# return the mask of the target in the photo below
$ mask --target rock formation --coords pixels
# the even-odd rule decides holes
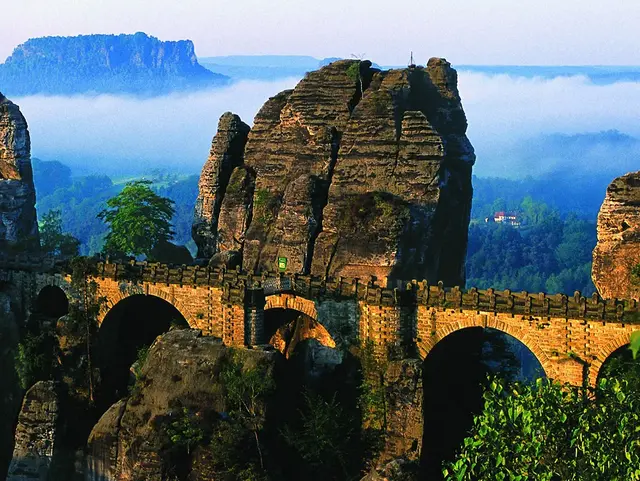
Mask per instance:
[[[607,189],[605,200],[601,207],[598,217],[597,230],[598,242],[593,253],[592,278],[596,287],[603,298],[635,299],[640,301],[640,267],[634,272],[634,267],[640,266],[640,171],[629,173],[614,180]]]
[[[209,157],[203,168],[199,182],[199,193],[196,203],[194,220],[192,228],[193,237],[198,247],[197,257],[209,259],[219,251],[218,244],[218,222],[223,198],[228,188],[230,196],[241,195],[245,184],[244,176],[249,174],[241,167],[243,163],[244,150],[250,128],[237,115],[227,112],[220,119],[217,132],[213,139]],[[242,208],[242,201],[239,206],[228,205],[225,213],[229,216],[229,210],[235,211],[237,207]],[[230,233],[223,237],[223,243],[229,247],[230,236],[234,235]],[[239,168],[231,183],[230,180],[235,168]],[[246,213],[240,213],[240,217],[247,217]],[[254,191],[250,191],[248,197],[252,196]],[[241,221],[239,228],[243,228]],[[226,224],[223,229],[227,228]]]
[[[6,93],[17,96],[40,94],[68,95],[86,93],[121,93],[151,95],[160,95],[171,91],[204,88],[226,84],[229,78],[206,69],[198,63],[193,42],[189,40],[173,41],[162,41],[139,31],[133,35],[81,35],[73,37],[48,37],[31,39],[18,46],[4,64],[0,64],[0,83]]]
[[[15,481],[32,480],[47,481],[50,477],[50,473],[57,447],[59,404],[55,383],[51,381],[40,381],[28,390],[24,399],[16,430],[14,451],[8,474],[7,481]]]
[[[208,426],[213,419],[228,411],[220,374],[222,364],[230,352],[218,339],[201,335],[200,331],[186,329],[171,331],[158,338],[150,350],[137,385],[131,397],[123,399],[112,406],[94,427],[89,437],[86,476],[87,481],[113,481],[123,479],[142,479],[151,481],[165,479],[169,461],[166,452],[170,444],[166,433],[167,425],[172,422],[186,409],[190,410]],[[238,352],[245,366],[263,362],[272,370],[276,359],[275,351],[243,350]],[[193,469],[205,470],[201,460],[196,456]]]
[[[361,277],[376,276],[381,281],[397,279],[425,278],[432,282],[443,280],[447,285],[464,284],[464,262],[472,193],[471,170],[476,157],[465,133],[467,125],[457,88],[457,72],[443,59],[430,59],[428,66],[386,71],[374,69],[369,61],[340,60],[309,74],[292,90],[285,91],[268,100],[256,116],[244,150],[244,166],[255,173],[255,188],[251,205],[234,200],[233,229],[219,221],[218,196],[224,195],[228,170],[214,167],[221,164],[212,154],[202,174],[200,198],[216,199],[208,204],[199,201],[195,216],[208,224],[193,235],[204,257],[213,252],[198,232],[208,230],[211,238],[218,238],[225,229],[237,242],[218,242],[218,249],[242,250],[244,269],[257,271],[276,270],[278,257],[287,257],[287,271],[323,275]],[[224,114],[217,137],[229,138]],[[211,172],[219,172],[216,178],[211,179]],[[211,194],[211,186],[216,186],[216,194]]]
[[[6,252],[11,249],[20,249],[37,248],[39,244],[37,223],[35,207],[35,194],[30,155],[30,139],[26,120],[17,106],[8,100],[0,92],[0,252]]]

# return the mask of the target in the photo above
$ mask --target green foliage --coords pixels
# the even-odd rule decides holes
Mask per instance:
[[[358,403],[362,413],[363,425],[365,429],[379,434],[385,429],[386,421],[385,396],[385,392],[383,384],[383,376],[387,365],[376,358],[373,341],[367,340],[360,350],[360,359],[362,375],[362,380],[360,385]]]
[[[27,389],[37,382],[43,380],[48,380],[52,379],[54,371],[53,359],[54,339],[48,332],[42,331],[38,333],[27,332],[24,336],[19,344],[15,359],[15,368],[22,388]]]
[[[254,220],[261,224],[266,225],[270,224],[275,218],[281,203],[281,197],[273,193],[267,189],[258,189],[255,193],[253,202],[254,214]]]
[[[470,224],[467,258],[467,285],[483,288],[510,289],[514,291],[524,290],[532,292],[566,293],[570,294],[577,290],[588,296],[596,290],[591,279],[591,263],[592,251],[596,243],[596,227],[594,223],[579,219],[574,214],[562,219],[557,212],[528,200],[523,204],[525,224],[519,228],[501,224],[477,222]]]
[[[166,427],[166,432],[173,446],[181,449],[185,449],[188,455],[194,447],[201,443],[204,438],[204,432],[195,414],[186,407],[182,407],[176,414],[173,419]]]
[[[221,367],[220,379],[225,389],[225,397],[228,407],[228,413],[232,420],[254,434],[256,450],[260,460],[260,467],[265,468],[262,454],[262,447],[259,435],[264,426],[265,418],[265,408],[266,400],[276,387],[273,380],[269,374],[265,365],[259,364],[252,366],[244,363],[241,355],[238,351],[230,349],[229,355]]]
[[[104,249],[106,253],[123,253],[131,255],[149,255],[152,249],[158,242],[171,240],[174,233],[171,227],[171,219],[174,213],[173,201],[158,195],[149,187],[150,181],[133,181],[128,183],[119,194],[107,201],[107,208],[99,213],[98,217],[106,222],[110,229],[106,237]]]
[[[393,236],[402,230],[410,219],[410,213],[408,205],[400,199],[390,194],[382,192],[373,192],[352,196],[346,207],[341,211],[337,222],[340,230],[348,236],[358,235],[364,230],[377,232],[382,237],[389,234]]]
[[[143,377],[142,370],[143,368],[149,353],[149,347],[144,346],[137,350],[136,360],[133,365],[133,373],[136,379],[137,380]]]
[[[352,63],[347,69],[346,72],[347,76],[355,82],[357,82],[360,78],[360,61]]]
[[[632,282],[636,284],[640,284],[640,264],[636,264],[638,265],[633,266],[632,271],[631,269]]]
[[[251,455],[251,451],[247,452],[247,447],[253,443],[252,434],[238,423],[231,420],[221,420],[214,427],[211,441],[209,445],[209,451],[211,458],[211,463],[214,467],[216,474],[221,481],[266,481],[270,478],[260,466],[257,458]]]
[[[71,235],[63,232],[61,210],[49,210],[43,217],[39,225],[40,240],[42,251],[48,254],[65,257],[73,257],[79,254],[80,241]]]
[[[71,274],[71,295],[68,315],[64,318],[59,335],[66,340],[61,353],[62,366],[71,395],[92,402],[99,377],[99,371],[93,364],[93,351],[98,329],[97,319],[107,302],[106,298],[98,295],[98,285],[92,277],[93,271],[93,264],[86,257],[76,257],[70,262]]]
[[[630,343],[630,348],[633,354],[634,359],[638,357],[638,353],[640,350],[640,331],[636,331],[631,334]]]
[[[534,385],[507,384],[494,378],[485,393],[484,412],[475,418],[473,430],[466,439],[455,461],[447,465],[443,471],[447,481],[468,481],[480,479],[519,481],[588,481],[592,480],[625,481],[640,481],[640,392],[624,381],[601,379],[595,398],[583,389],[551,383],[541,379]]]
[[[313,478],[330,479],[348,479],[347,468],[353,432],[349,431],[345,412],[337,401],[335,395],[328,401],[316,394],[306,392],[304,398],[305,404],[304,408],[300,413],[300,425],[297,429],[287,426],[283,432],[286,442],[297,452],[311,472],[315,473]]]

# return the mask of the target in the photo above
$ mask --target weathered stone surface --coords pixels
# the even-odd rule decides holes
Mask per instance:
[[[472,148],[465,135],[467,125],[456,86],[456,72],[443,59],[432,59],[426,69],[414,68],[376,73],[362,99],[355,108],[343,135],[323,220],[323,230],[316,241],[312,272],[361,277],[374,275],[381,279],[399,279],[424,278],[432,282],[442,280],[448,285],[463,284],[467,234],[472,194],[471,171],[475,158]]]
[[[596,287],[603,298],[640,299],[640,276],[632,274],[632,269],[640,263],[640,171],[624,175],[614,180],[609,186],[603,203],[598,216],[597,230],[598,242],[593,253],[592,277]]]
[[[198,258],[211,258],[218,250],[218,219],[223,198],[233,170],[243,164],[243,157],[245,145],[250,128],[237,115],[227,112],[221,116],[218,126],[218,130],[213,139],[209,157],[201,173],[199,184],[199,193],[196,203],[194,220],[192,228],[194,241],[198,247]]]
[[[243,162],[255,172],[255,188],[252,205],[234,199],[235,242],[218,242],[219,249],[242,250],[243,268],[250,271],[277,270],[278,257],[287,257],[287,270],[291,272],[367,278],[373,274],[382,282],[416,278],[453,285],[464,283],[464,263],[472,193],[470,172],[476,157],[465,133],[467,124],[457,87],[456,71],[443,59],[431,59],[428,66],[386,71],[374,69],[369,61],[340,60],[309,74],[292,90],[285,91],[268,100],[257,115],[246,144]],[[211,237],[221,236],[212,226]]]
[[[233,170],[221,205],[218,223],[218,247],[220,251],[243,251],[246,231],[251,220],[252,210],[252,203],[255,185],[255,174],[252,169],[242,166]]]
[[[418,359],[406,359],[399,361],[392,361],[387,368],[384,377],[387,428],[385,439],[385,446],[380,459],[385,461],[401,456],[408,460],[419,461],[421,450],[423,431],[423,378],[422,361]]]
[[[20,481],[33,480],[48,481],[57,447],[58,427],[58,422],[60,407],[55,383],[51,381],[40,381],[28,390],[25,396],[18,420],[18,425],[16,430],[14,451],[8,474],[7,481]]]
[[[0,92],[0,250],[36,248],[39,244],[35,205],[35,194],[30,155],[30,139],[26,120],[17,106],[8,100]]]
[[[371,470],[372,471],[360,480],[362,481],[418,481],[420,472],[418,463],[415,461],[410,461],[404,458],[399,458],[388,462],[376,468]]]
[[[243,266],[248,269],[273,269],[278,256],[288,257],[288,269],[295,272],[309,271],[315,241],[322,223],[322,211],[337,158],[340,137],[360,96],[360,83],[357,79],[359,65],[357,61],[344,60],[335,62],[318,71],[311,72],[291,91],[286,91],[269,100],[257,115],[247,144],[245,162],[255,169],[257,175],[253,219],[247,237]],[[365,84],[373,73],[370,62],[362,62],[360,69]]]
[[[221,363],[228,354],[228,349],[216,338],[201,335],[199,330],[173,330],[159,337],[150,349],[137,390],[132,396],[113,405],[103,416],[93,429],[89,438],[87,466],[85,479],[93,481],[112,481],[124,479],[143,479],[149,481],[158,481],[166,479],[167,466],[166,452],[169,441],[165,432],[166,426],[183,408],[187,408],[203,419],[228,411],[220,376]],[[243,350],[238,352],[246,366],[264,361],[272,367],[278,353],[254,350]],[[198,470],[207,468],[199,465]]]

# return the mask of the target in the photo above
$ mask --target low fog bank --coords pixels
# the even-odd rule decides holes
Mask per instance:
[[[640,123],[638,119],[640,112],[640,82],[621,82],[605,85],[595,85],[585,77],[560,77],[552,79],[515,77],[503,75],[490,76],[483,74],[463,72],[459,78],[459,87],[469,124],[468,135],[476,150],[478,160],[474,171],[476,175],[515,178],[547,176],[555,172],[573,171],[573,175],[598,173],[610,175],[640,168]]]
[[[594,83],[584,76],[547,78],[489,74],[460,70],[459,88],[469,123],[468,135],[476,150],[478,158],[474,172],[478,177],[504,177],[522,179],[531,176],[540,178],[559,175],[575,178],[582,176],[601,176],[609,180],[615,175],[640,168],[640,124],[638,120],[640,101],[640,82],[617,82],[603,85]],[[177,94],[150,99],[111,96],[27,97],[13,99],[21,108],[30,123],[34,156],[47,160],[58,159],[71,167],[75,176],[99,172],[109,175],[135,175],[158,169],[179,173],[199,173],[207,157],[220,115],[227,110],[237,113],[250,125],[259,109],[269,97],[296,84],[299,79],[293,77],[274,81],[243,81],[226,88],[187,94]]]
[[[31,135],[33,156],[46,160],[57,159],[71,167],[74,175],[101,173],[109,175],[138,175],[157,169],[180,173],[199,173],[208,155],[212,138],[216,131],[219,117],[228,110],[239,115],[245,122],[252,124],[255,115],[266,100],[283,90],[294,87],[299,79],[289,78],[270,82],[242,81],[229,87],[186,94],[177,94],[147,99],[112,95],[63,97],[53,96],[32,96],[13,99],[20,107],[28,122]]]

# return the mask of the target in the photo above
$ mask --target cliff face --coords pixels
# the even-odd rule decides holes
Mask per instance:
[[[255,172],[255,189],[249,210],[250,225],[237,236],[242,239],[243,268],[250,270],[277,270],[277,257],[287,257],[287,271],[323,275],[368,277],[373,274],[381,280],[423,278],[433,281],[442,280],[447,284],[463,284],[467,234],[472,195],[471,170],[476,157],[465,133],[467,125],[457,88],[456,71],[444,59],[431,59],[426,68],[416,67],[400,70],[378,71],[367,61],[342,60],[310,73],[292,90],[283,92],[268,100],[256,116],[244,150],[244,165]]]
[[[39,245],[35,205],[35,194],[30,155],[30,139],[26,121],[18,107],[7,99],[0,92],[0,250],[5,251],[12,248],[35,248]]]
[[[635,299],[640,300],[640,273],[632,271],[634,267],[640,265],[640,171],[624,175],[614,180],[607,189],[606,196],[599,213],[597,228],[598,242],[593,253],[592,277],[596,287],[603,298]]]
[[[141,32],[134,35],[84,35],[73,37],[48,37],[31,39],[17,47],[4,64],[0,65],[0,87],[12,95],[53,94],[73,94],[89,92],[106,93],[160,94],[168,91],[212,86],[226,83],[228,77],[211,72],[198,64],[193,43],[188,40],[165,42]]]

